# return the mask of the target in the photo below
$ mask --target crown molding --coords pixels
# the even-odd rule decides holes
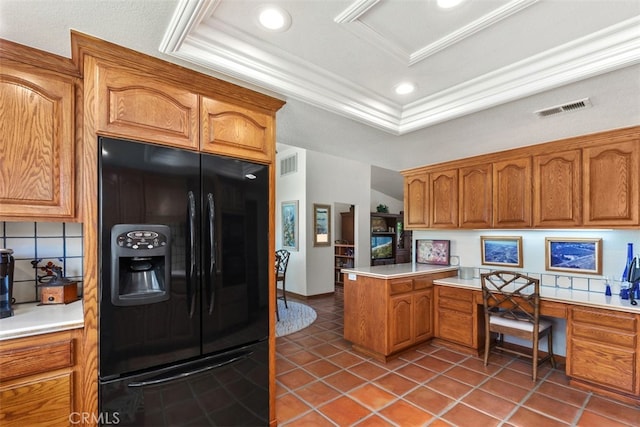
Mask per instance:
[[[368,42],[374,47],[382,50],[404,63],[410,66],[414,65],[439,52],[481,31],[538,2],[540,0],[513,0],[451,33],[413,52],[406,51],[397,43],[382,35],[359,18],[375,6],[379,4],[379,0],[357,0],[335,18],[334,21],[339,24],[343,24],[345,29],[351,32],[358,37]]]
[[[400,119],[399,134],[407,133],[448,120],[456,118],[588,78],[640,63],[640,16],[628,20],[582,38],[565,44],[439,92],[407,105],[404,110]]]
[[[183,0],[179,5],[160,45],[160,51],[193,63],[358,121],[394,134],[400,135],[567,84],[635,64],[640,63],[640,17],[636,17],[576,40],[410,103],[404,106],[376,94],[357,84],[284,52],[278,50],[215,19],[208,19],[215,25],[206,25],[203,19],[210,16],[220,0]],[[377,0],[361,1],[360,7],[373,7]]]

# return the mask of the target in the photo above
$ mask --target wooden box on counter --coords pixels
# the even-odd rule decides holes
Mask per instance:
[[[42,305],[55,304],[67,304],[75,301],[78,299],[77,286],[77,282],[70,282],[65,284],[53,285],[44,285],[40,286],[41,292],[41,296],[40,300]]]

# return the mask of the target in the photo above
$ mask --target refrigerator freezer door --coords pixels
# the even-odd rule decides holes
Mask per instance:
[[[193,361],[169,368],[111,381],[100,382],[100,400],[101,416],[115,424],[125,426],[175,426],[179,425],[210,426],[268,426],[269,399],[268,386],[268,344],[266,341],[248,347],[240,348],[235,351]]]
[[[266,166],[223,157],[203,155],[201,160],[202,170],[202,250],[204,292],[202,314],[203,354],[215,352],[230,346],[236,346],[266,338],[268,334],[268,292],[269,274],[274,274],[269,265],[268,242],[269,202],[269,174]]]
[[[101,157],[100,168],[101,268],[101,288],[99,326],[100,344],[100,377],[106,378],[198,356],[201,354],[200,303],[198,299],[199,277],[199,209],[197,205],[200,195],[199,155],[195,153],[147,144],[104,138],[100,138]],[[163,301],[139,305],[123,306],[113,305],[110,294],[112,251],[111,230],[115,224],[156,224],[170,227],[170,297]],[[188,215],[192,205],[192,218]]]

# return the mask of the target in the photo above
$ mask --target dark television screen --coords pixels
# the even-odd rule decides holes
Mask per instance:
[[[392,236],[371,236],[371,259],[378,259],[393,258],[393,240]]]

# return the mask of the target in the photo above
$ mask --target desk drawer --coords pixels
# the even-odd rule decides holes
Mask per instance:
[[[546,316],[567,319],[567,306],[562,303],[551,301],[541,301],[540,306],[540,315]]]
[[[632,333],[627,333],[590,325],[578,323],[574,323],[572,326],[572,332],[574,337],[605,344],[610,344],[628,348],[630,349],[634,349],[636,342],[636,334]]]
[[[609,310],[604,310],[581,307],[574,307],[571,309],[573,322],[583,323],[606,328],[616,331],[623,331],[631,333],[635,333],[637,330],[637,315],[630,313],[625,313]]]
[[[437,304],[439,308],[445,308],[453,310],[460,311],[467,313],[472,313],[474,302],[473,291],[469,290],[449,287],[437,287]]]

